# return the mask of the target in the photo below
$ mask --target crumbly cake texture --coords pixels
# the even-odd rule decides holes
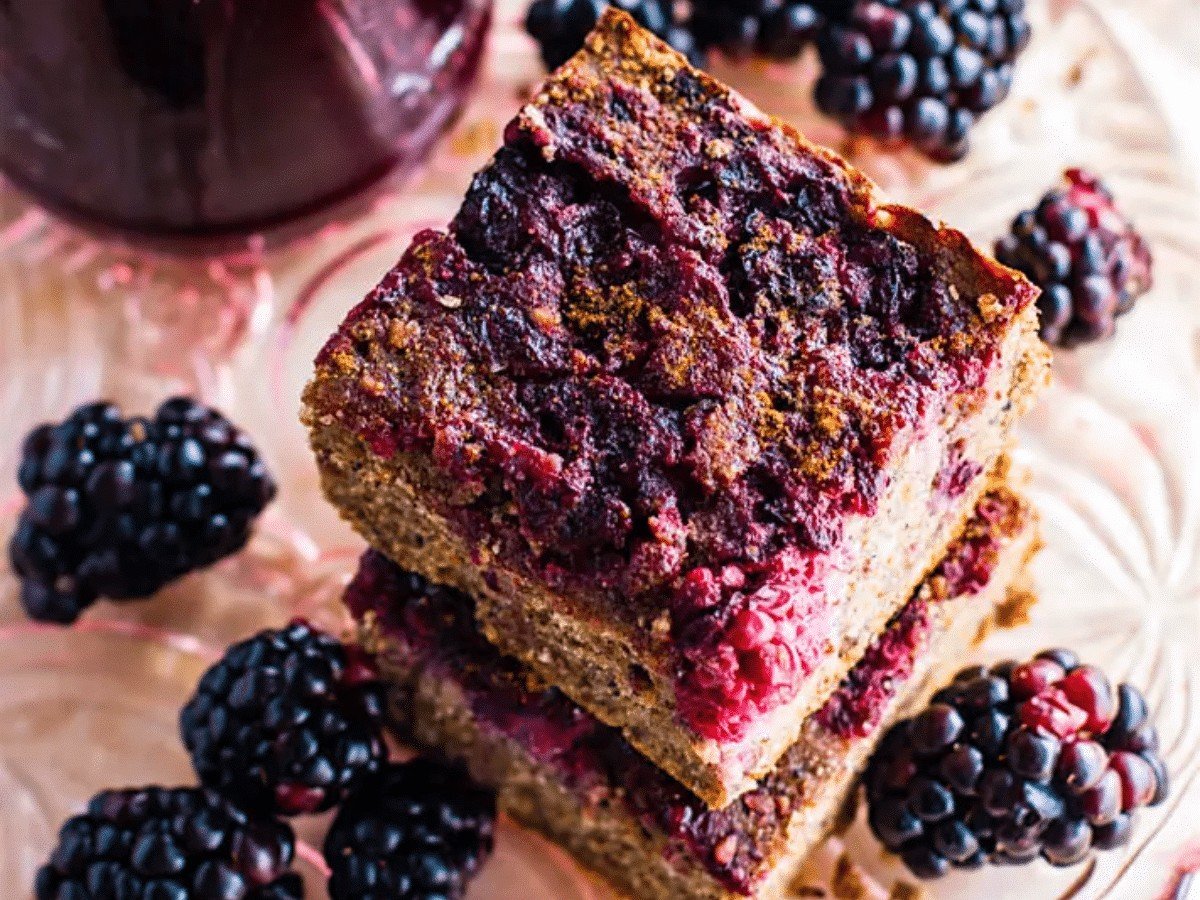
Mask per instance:
[[[978,253],[963,235],[880,199],[866,178],[699,71],[617,11],[608,13],[579,55],[555,73],[506,130],[505,144],[475,180],[448,231],[423,231],[378,288],[354,310],[321,352],[303,409],[327,494],[369,542],[404,567],[471,593],[488,637],[559,687],[715,806],[724,804],[765,774],[962,527],[1046,369],[1029,282]]]
[[[1008,592],[1024,593],[1023,572],[1037,541],[1029,508],[1014,494],[1003,488],[986,495],[968,528],[820,710],[806,721],[800,737],[770,773],[736,801],[722,810],[710,809],[631,748],[617,730],[605,726],[511,658],[504,657],[479,633],[468,596],[402,571],[379,554],[369,550],[345,598],[360,622],[364,645],[375,655],[392,687],[390,713],[402,732],[422,746],[467,762],[476,778],[498,789],[501,804],[512,816],[547,834],[620,889],[641,900],[684,898],[783,897],[805,856],[841,818],[858,774],[887,726],[936,687],[946,667],[957,668]]]

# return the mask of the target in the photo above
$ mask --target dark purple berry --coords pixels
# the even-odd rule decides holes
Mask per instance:
[[[1117,712],[1110,726],[1108,739],[1117,747],[1129,735],[1146,722],[1148,715],[1146,702],[1141,692],[1131,685],[1121,683],[1117,689]]]
[[[963,685],[960,702],[963,706],[973,710],[984,710],[1001,705],[1008,700],[1009,688],[1007,681],[1001,678],[988,674],[984,674],[973,679]]]
[[[820,10],[822,2],[810,0],[694,0],[689,25],[699,45],[704,49],[718,48],[733,59],[757,56],[779,60],[790,60],[798,56],[816,35],[824,20]]]
[[[1131,309],[1137,299],[1152,286],[1152,259],[1150,249],[1129,220],[1117,209],[1113,196],[1097,177],[1078,168],[1065,171],[1061,185],[1048,192],[1034,210],[1023,212],[1014,219],[1010,233],[999,240],[995,249],[997,260],[1024,273],[1043,290],[1039,303],[1042,337],[1050,344],[1071,347],[1113,335],[1116,318]]]
[[[1064,673],[1069,672],[1080,665],[1080,660],[1078,655],[1074,651],[1063,648],[1053,648],[1044,650],[1035,655],[1034,659],[1044,659],[1052,661],[1058,664],[1064,671]]]
[[[252,522],[275,494],[275,485],[251,443],[219,413],[184,397],[164,402],[153,419],[123,418],[116,406],[94,403],[79,408],[60,424],[39,426],[26,440],[19,470],[20,485],[30,499],[9,544],[10,561],[22,582],[22,603],[32,619],[70,623],[100,597],[122,600],[148,597],[173,580],[240,550],[249,538]],[[224,478],[214,459],[239,468],[237,479]]]
[[[935,879],[943,876],[950,870],[950,862],[943,856],[939,854],[933,849],[923,844],[917,844],[902,850],[901,857],[905,864],[917,877],[925,879]]]
[[[976,747],[989,759],[993,759],[999,756],[1003,748],[1009,726],[1009,716],[998,710],[993,709],[981,713],[975,717],[969,730],[969,740]]]
[[[1010,734],[1007,744],[1007,755],[1008,763],[1013,772],[1020,776],[1038,781],[1048,780],[1053,773],[1058,758],[1061,744],[1054,736],[1034,732],[1027,728],[1021,727]]]
[[[936,161],[948,162],[959,159],[968,151],[969,133],[977,118],[1005,99],[1012,85],[1012,64],[1025,47],[1029,33],[1023,4],[998,4],[990,0],[941,0],[935,3],[904,0],[853,0],[845,3],[831,3],[823,11],[829,22],[818,36],[817,43],[824,71],[813,92],[818,106],[850,130],[888,143],[905,142]]]
[[[948,820],[937,825],[933,833],[934,849],[953,863],[960,864],[972,858],[979,852],[980,846],[976,835],[961,820]]]
[[[535,0],[529,8],[525,21],[525,28],[538,44],[543,61],[548,69],[555,69],[564,63],[582,47],[587,36],[599,20],[610,0]],[[627,12],[643,27],[664,40],[698,66],[703,64],[704,57],[690,31],[676,16],[673,4],[667,0],[611,0],[612,5]]]
[[[954,793],[938,781],[926,778],[917,778],[910,789],[908,804],[909,809],[923,821],[929,823],[938,822],[952,815],[955,810]]]
[[[936,753],[951,745],[958,737],[965,725],[961,715],[955,708],[942,704],[934,704],[912,720],[910,736],[914,750],[918,753],[925,754]]]
[[[872,806],[870,813],[870,824],[877,837],[889,848],[895,850],[899,848],[910,840],[920,836],[923,830],[922,822],[909,808],[907,803],[895,797],[887,797]]]
[[[1163,760],[1154,753],[1148,751],[1141,753],[1142,757],[1153,770],[1155,777],[1155,790],[1148,805],[1157,806],[1165,800],[1169,792],[1169,776]]]
[[[1110,822],[1094,829],[1093,844],[1097,849],[1106,850],[1118,848],[1127,844],[1132,834],[1133,822],[1133,816],[1127,812],[1117,816]]]
[[[1124,684],[1114,692],[1103,673],[1064,650],[1052,650],[1025,662],[1006,661],[990,668],[966,667],[917,715],[894,725],[880,741],[864,775],[869,823],[875,835],[920,877],[938,877],[950,868],[975,868],[987,863],[1019,866],[1041,856],[1056,866],[1072,865],[1086,857],[1093,847],[1104,849],[1128,841],[1135,808],[1163,801],[1168,791],[1168,773],[1156,751],[1157,741],[1142,695]]]
[[[493,795],[473,785],[465,772],[423,759],[404,764],[387,765],[380,778],[348,801],[338,813],[327,835],[323,851],[331,872],[329,884],[330,900],[360,900],[365,897],[403,897],[415,900],[457,900],[462,897],[469,879],[476,873],[491,852],[496,805]]]
[[[232,647],[201,679],[196,694],[181,711],[181,734],[202,782],[258,810],[287,815],[324,811],[343,801],[356,788],[376,775],[387,758],[381,732],[382,704],[380,685],[372,669],[334,638],[298,621],[281,630],[267,630]]]
[[[60,829],[58,844],[36,877],[34,894],[37,900],[220,900],[300,900],[304,889],[299,875],[290,870],[294,849],[292,829],[273,819],[255,819],[220,795],[207,789],[150,787],[99,793],[91,800],[85,813],[68,820]]]
[[[942,760],[938,771],[947,785],[959,796],[973,796],[984,769],[984,757],[978,748],[967,744],[953,748]]]
[[[1050,824],[1043,835],[1043,855],[1052,865],[1063,866],[1075,864],[1083,859],[1093,844],[1093,829],[1086,820],[1079,818],[1060,818]]]

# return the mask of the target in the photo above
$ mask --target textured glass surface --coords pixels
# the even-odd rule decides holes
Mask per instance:
[[[96,606],[72,632],[31,626],[19,615],[12,576],[0,572],[0,896],[25,898],[32,871],[48,850],[56,824],[102,786],[188,779],[186,759],[174,736],[175,716],[204,662],[231,640],[300,611],[338,628],[337,596],[360,545],[322,501],[296,412],[313,353],[343,314],[397,257],[416,228],[446,222],[472,173],[494,149],[503,123],[541,73],[530,43],[516,26],[522,2],[502,2],[481,91],[415,187],[362,220],[260,264],[194,267],[126,259],[59,228],[0,190],[0,535],[6,538],[17,508],[13,478],[17,445],[26,428],[101,393],[143,412],[168,392],[186,388],[218,404],[255,436],[284,486],[247,553],[171,587],[150,604]],[[926,208],[988,244],[1070,164],[1084,164],[1103,174],[1154,247],[1157,285],[1105,345],[1055,355],[1054,386],[1022,430],[1019,458],[1029,469],[1047,544],[1035,568],[1040,601],[1028,626],[991,637],[979,657],[1023,656],[1052,643],[1070,645],[1115,676],[1144,686],[1153,705],[1174,784],[1169,803],[1141,814],[1133,845],[1070,870],[1053,870],[1045,864],[956,875],[926,888],[932,898],[1182,897],[1176,869],[1200,864],[1200,197],[1200,4],[1193,0],[1032,0],[1037,37],[1020,65],[1014,96],[983,121],[967,162],[944,169],[859,148],[814,115],[806,96],[811,66],[717,68],[763,107],[849,154],[899,199]],[[505,824],[496,857],[472,890],[472,899],[568,900],[609,896],[545,841]],[[882,856],[861,821],[814,856],[805,883],[835,897],[886,896],[904,872]],[[310,896],[325,896],[314,876]]]

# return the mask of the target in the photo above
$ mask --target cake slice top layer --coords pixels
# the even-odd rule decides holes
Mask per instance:
[[[312,421],[347,428],[380,455],[411,454],[438,489],[437,510],[512,566],[557,588],[653,605],[692,572],[705,595],[741,590],[757,571],[800,567],[837,545],[848,516],[871,515],[906,436],[934,427],[956,406],[970,408],[1013,325],[1037,294],[1028,282],[982,255],[959,233],[878,199],[870,183],[840,160],[767,117],[615,11],[608,12],[579,54],[555,73],[507,129],[504,146],[477,176],[449,230],[420,232],[402,259],[324,347],[306,399]]]

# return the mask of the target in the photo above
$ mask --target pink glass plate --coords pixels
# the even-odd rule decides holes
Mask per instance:
[[[1143,685],[1154,705],[1174,783],[1170,802],[1142,816],[1133,846],[1064,872],[1043,865],[961,874],[926,887],[932,898],[1151,898],[1184,895],[1183,870],[1200,867],[1200,472],[1200,154],[1194,89],[1200,84],[1200,9],[1194,0],[1030,0],[1038,32],[1018,72],[1015,95],[982,123],[968,161],[945,169],[856,145],[814,114],[806,97],[812,66],[717,68],[764,108],[796,123],[811,136],[846,150],[897,198],[923,206],[989,244],[1018,209],[1036,199],[1064,165],[1082,163],[1104,173],[1152,243],[1157,256],[1156,289],[1120,322],[1114,342],[1055,357],[1056,384],[1023,430],[1019,459],[1033,472],[1031,492],[1042,513],[1046,543],[1035,572],[1042,601],[1025,627],[990,638],[979,656],[1025,655],[1048,644],[1070,644],[1117,676]],[[144,411],[171,389],[198,390],[250,429],[284,483],[281,495],[246,554],[182,581],[151,604],[97,605],[74,633],[21,626],[11,577],[0,580],[0,897],[28,897],[28,873],[46,853],[54,824],[102,786],[187,776],[186,761],[174,738],[174,718],[207,654],[263,625],[302,612],[335,629],[344,623],[335,601],[361,545],[322,500],[296,411],[313,353],[334,325],[397,257],[415,230],[447,221],[473,172],[495,148],[503,124],[541,74],[532,45],[517,26],[524,0],[501,1],[481,91],[415,188],[301,252],[280,254],[267,273],[277,302],[250,313],[235,341],[184,313],[98,299],[103,286],[76,274],[73,259],[51,255],[54,277],[26,262],[38,239],[12,226],[3,239],[22,252],[0,251],[0,411],[8,427],[0,438],[0,484],[11,486],[19,437],[30,426],[102,391]],[[546,842],[506,823],[497,853],[471,892],[474,899],[568,900],[609,896]],[[839,898],[853,880],[871,897],[885,898],[904,872],[881,854],[861,822],[814,856],[802,884]],[[0,487],[0,536],[18,506],[12,491]],[[317,842],[321,823],[306,823],[303,834]]]

